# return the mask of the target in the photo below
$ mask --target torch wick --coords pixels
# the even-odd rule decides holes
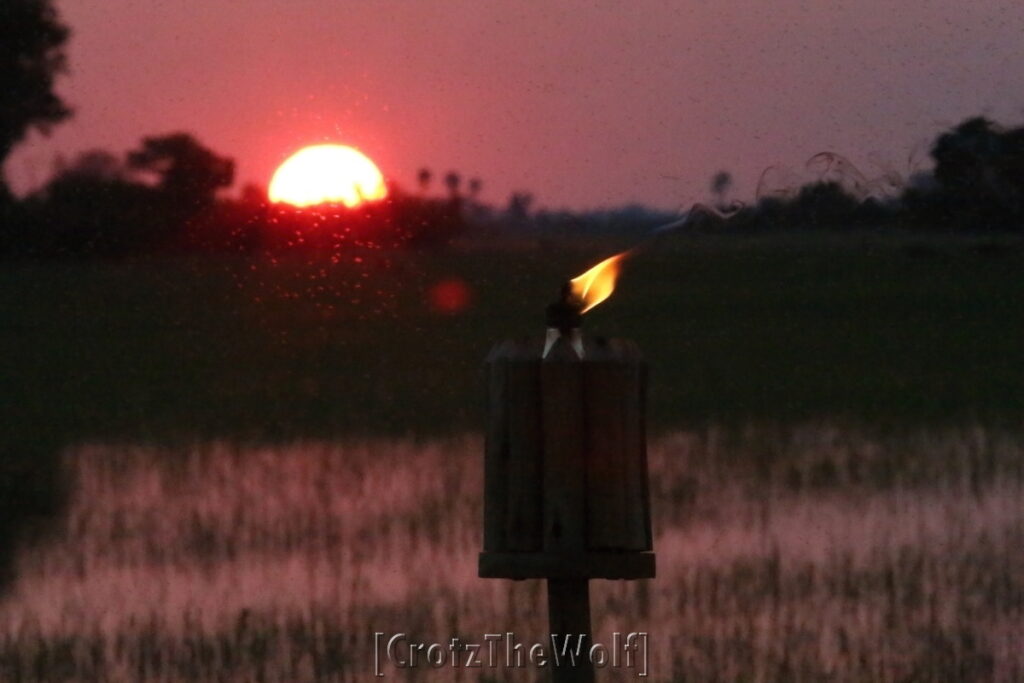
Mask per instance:
[[[584,303],[580,297],[575,294],[571,282],[567,282],[562,285],[559,299],[548,306],[546,310],[547,326],[558,329],[563,335],[569,335],[573,329],[581,328],[582,322],[582,311],[584,307]]]

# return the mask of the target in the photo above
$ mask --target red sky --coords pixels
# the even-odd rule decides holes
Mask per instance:
[[[72,70],[59,87],[77,115],[48,139],[30,138],[7,163],[13,186],[22,191],[47,179],[55,156],[97,147],[123,152],[145,135],[187,129],[217,152],[236,158],[240,180],[266,184],[275,166],[301,146],[326,140],[355,145],[377,161],[384,174],[410,187],[420,165],[484,179],[484,199],[503,205],[511,190],[530,189],[542,206],[584,208],[640,202],[671,209],[707,198],[709,178],[720,168],[734,173],[737,198],[749,199],[760,171],[773,163],[798,168],[814,153],[829,150],[848,155],[867,175],[882,174],[869,159],[878,159],[904,173],[915,145],[921,158],[935,133],[979,112],[1011,124],[1024,122],[1024,4],[1013,0],[851,1],[623,0],[514,0],[57,0],[62,16],[75,32],[68,52]]]

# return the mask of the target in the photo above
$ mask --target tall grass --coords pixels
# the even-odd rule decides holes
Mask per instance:
[[[477,579],[475,566],[481,533],[481,444],[477,436],[427,441],[388,439],[264,447],[220,441],[168,448],[106,443],[79,446],[65,454],[76,492],[64,526],[55,539],[21,556],[18,581],[0,607],[0,679],[9,680],[223,681],[367,680],[372,669],[372,632],[403,632],[428,643],[456,636],[479,642],[484,633],[514,630],[522,639],[541,638],[545,629],[543,583]],[[762,425],[672,433],[652,443],[651,462],[658,579],[640,582],[592,582],[595,635],[609,639],[611,631],[650,631],[653,680],[1016,680],[1024,673],[1024,435],[985,428],[932,429],[891,434],[826,422],[785,428]],[[533,680],[536,672],[421,670],[412,673],[417,680]]]

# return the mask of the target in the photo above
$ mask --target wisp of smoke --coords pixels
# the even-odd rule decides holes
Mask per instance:
[[[644,240],[621,254],[623,262],[649,249],[664,236],[691,227],[700,221],[709,218],[717,222],[726,222],[734,216],[744,208],[744,203],[735,200],[725,207],[714,207],[700,202],[696,203],[678,219],[654,228]]]
[[[906,178],[875,154],[869,155],[869,161],[881,170],[881,174],[874,178],[869,178],[847,158],[835,152],[825,151],[813,155],[805,164],[805,171],[814,177],[810,182],[837,184],[849,195],[862,202],[872,197],[882,199],[893,197],[906,185]],[[744,208],[744,203],[735,200],[726,207],[717,207],[697,202],[677,219],[654,228],[644,240],[619,255],[618,262],[623,262],[649,249],[665,235],[689,228],[704,220],[710,219],[717,223],[726,223]],[[764,169],[759,177],[755,193],[755,202],[770,198],[789,200],[795,198],[810,180],[781,166],[771,165]],[[908,166],[913,170],[914,150],[908,160]]]
[[[864,201],[870,198],[885,199],[895,197],[906,185],[906,178],[914,172],[920,164],[914,160],[916,151],[912,150],[907,160],[908,173],[900,173],[875,153],[869,154],[868,159],[881,172],[874,177],[870,177],[843,155],[829,151],[817,153],[807,160],[802,174],[780,166],[773,165],[765,168],[759,178],[755,193],[756,201],[771,198],[785,201],[795,198],[808,183],[830,183],[838,185],[849,195],[860,201]]]
[[[783,200],[791,199],[796,196],[800,188],[804,183],[800,176],[788,168],[775,165],[770,165],[764,169],[759,177],[755,192],[755,202],[759,202],[764,199],[771,198]]]

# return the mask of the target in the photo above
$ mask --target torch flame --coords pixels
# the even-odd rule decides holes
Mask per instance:
[[[694,219],[709,215],[721,221],[726,221],[743,209],[743,204],[737,202],[724,211],[709,207],[702,204],[694,204],[688,212],[680,218],[655,228],[645,241],[625,251],[605,259],[568,283],[568,292],[563,292],[563,305],[582,306],[578,311],[584,314],[608,298],[614,290],[617,277],[620,273],[622,263],[626,257],[632,257],[644,251],[664,235],[690,226]]]
[[[573,296],[582,301],[584,305],[581,312],[585,313],[604,301],[611,295],[615,287],[615,283],[621,268],[621,261],[627,252],[622,252],[606,259],[579,276],[570,281]]]

